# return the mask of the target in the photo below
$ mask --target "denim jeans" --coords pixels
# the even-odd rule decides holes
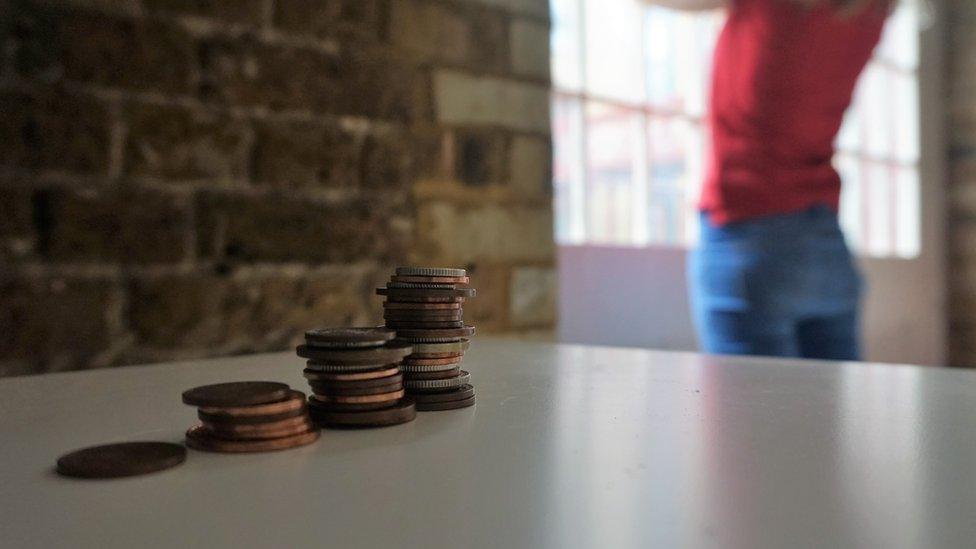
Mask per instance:
[[[689,254],[688,278],[692,310],[702,350],[707,353],[759,355],[844,360],[859,360],[858,313],[862,283],[838,223],[837,214],[827,207],[817,206],[802,211],[715,226],[702,215],[700,246]]]

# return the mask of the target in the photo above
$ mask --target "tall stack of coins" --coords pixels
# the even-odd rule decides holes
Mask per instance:
[[[416,418],[416,410],[413,400],[405,398],[403,379],[399,366],[403,358],[411,353],[410,343],[394,341],[395,331],[380,328],[325,328],[308,331],[305,335],[306,344],[297,347],[298,356],[308,359],[304,373],[314,394],[308,400],[311,417],[319,425],[335,428],[351,428],[374,427],[406,423]]]
[[[182,396],[183,402],[189,405],[198,407],[199,424],[192,427],[186,433],[186,445],[197,450],[234,453],[241,452],[260,452],[281,450],[309,444],[318,438],[319,432],[309,418],[304,393],[290,389],[286,383],[255,381],[215,384],[198,387],[185,391]]]
[[[474,392],[469,373],[460,369],[464,352],[468,347],[468,338],[474,334],[474,327],[464,325],[462,305],[465,299],[475,295],[475,290],[468,287],[469,281],[465,269],[418,267],[398,267],[386,287],[377,289],[377,295],[385,296],[384,315],[386,327],[396,330],[397,341],[410,342],[414,352],[405,358],[401,366],[407,395],[414,400],[418,411],[448,410],[472,406],[475,401]]]

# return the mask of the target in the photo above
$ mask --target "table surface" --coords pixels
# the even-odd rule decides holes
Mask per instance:
[[[303,389],[302,361],[291,354],[269,354],[0,380],[0,547],[76,547],[559,547],[886,547],[972,547],[976,536],[976,373],[939,368],[718,357],[624,349],[533,343],[477,338],[464,361],[477,389],[478,405],[464,410],[422,413],[410,424],[374,430],[325,432],[315,445],[272,454],[228,455],[191,451],[183,466],[147,476],[105,481],[64,479],[52,472],[55,459],[68,450],[99,443],[145,439],[179,441],[196,412],[179,401],[183,389],[211,382],[254,379],[282,380]]]

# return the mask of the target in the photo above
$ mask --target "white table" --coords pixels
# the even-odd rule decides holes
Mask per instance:
[[[185,465],[154,475],[109,481],[64,480],[53,473],[54,458],[68,450],[97,443],[137,439],[180,440],[196,411],[180,403],[180,391],[199,384],[244,379],[280,379],[305,390],[298,357],[290,354],[261,355],[0,380],[0,546],[5,547],[503,547],[778,547],[953,548],[976,546],[976,374],[968,371],[900,366],[720,358],[636,350],[510,342],[476,338],[465,361],[477,387],[477,407],[456,411],[423,413],[411,424],[368,431],[325,431],[317,444],[296,450],[254,455],[223,455],[191,451]]]

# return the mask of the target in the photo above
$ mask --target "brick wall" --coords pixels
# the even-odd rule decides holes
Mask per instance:
[[[71,2],[13,1],[1,3],[0,77],[0,375],[95,367],[177,358],[283,349],[293,344],[305,328],[320,324],[379,323],[380,301],[371,291],[399,263],[467,266],[481,295],[466,305],[466,314],[483,332],[546,330],[554,325],[554,285],[548,113],[548,13],[546,0],[76,0]]]
[[[946,77],[949,94],[947,109],[949,179],[949,248],[950,365],[976,366],[976,3],[971,0],[946,0],[943,7],[946,24]]]

